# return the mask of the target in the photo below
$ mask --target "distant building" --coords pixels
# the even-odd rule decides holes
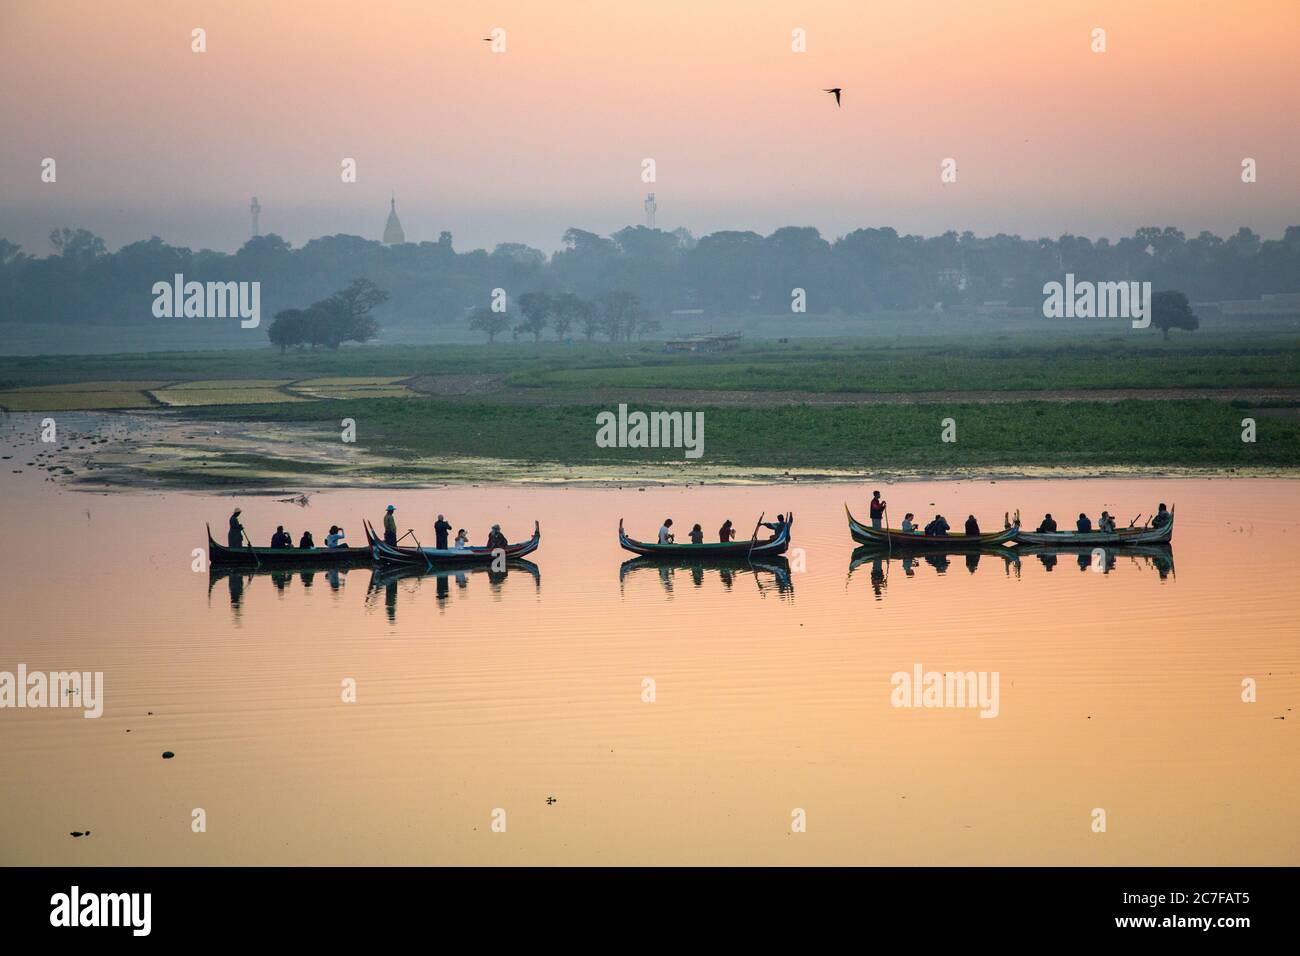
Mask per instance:
[[[395,196],[390,202],[390,212],[385,227],[382,240],[383,244],[388,245],[402,244],[406,242],[404,232],[395,210]]]
[[[742,337],[741,332],[716,334],[712,333],[689,336],[684,338],[670,340],[665,343],[665,352],[711,352],[731,350],[738,346]]]

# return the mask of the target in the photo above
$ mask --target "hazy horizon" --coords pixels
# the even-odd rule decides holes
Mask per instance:
[[[433,241],[447,229],[461,251],[515,241],[553,252],[570,225],[603,234],[644,220],[642,199],[656,192],[659,228],[706,233],[810,224],[830,239],[860,227],[890,225],[904,233],[1123,236],[1146,224],[1228,235],[1243,225],[1275,238],[1300,212],[1300,134],[1290,121],[1300,100],[1300,8],[1285,0],[1249,0],[1217,11],[1161,0],[1136,9],[1118,1],[1033,9],[1005,0],[975,7],[957,3],[891,4],[870,10],[845,1],[802,12],[774,2],[697,4],[668,0],[654,8],[552,10],[513,2],[482,11],[393,0],[357,19],[355,10],[289,2],[270,7],[146,2],[111,9],[80,0],[55,5],[19,0],[0,9],[0,76],[8,93],[0,109],[0,234],[37,255],[48,255],[51,229],[89,228],[113,247],[157,235],[175,245],[231,251],[248,239],[250,197],[262,203],[261,227],[298,245],[315,236],[344,233],[379,239],[393,193],[408,241]],[[495,26],[506,29],[506,52],[493,54],[482,40]],[[958,182],[940,183],[940,162],[956,159]],[[1093,27],[1107,30],[1106,53],[1089,50]],[[1258,162],[1258,182],[1240,181],[1245,156]],[[45,156],[58,161],[56,183],[40,181]],[[792,29],[807,31],[807,53],[791,52]],[[206,29],[206,53],[190,52],[194,27]],[[357,182],[340,181],[344,158],[357,160]],[[656,160],[656,182],[641,182],[641,161]],[[843,108],[821,90],[843,86]]]

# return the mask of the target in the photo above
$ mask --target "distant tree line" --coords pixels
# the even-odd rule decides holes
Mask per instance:
[[[1300,226],[1289,226],[1281,239],[1265,240],[1246,227],[1225,239],[1207,232],[1190,239],[1177,229],[1148,227],[1116,241],[1066,235],[1054,240],[949,232],[933,237],[900,234],[891,228],[864,228],[830,241],[812,227],[783,227],[766,236],[746,231],[721,231],[696,239],[684,229],[668,232],[636,225],[604,237],[575,227],[565,231],[562,248],[551,256],[522,244],[504,243],[492,250],[457,253],[447,232],[438,241],[387,245],[344,234],[315,239],[296,249],[275,234],[253,238],[233,254],[172,246],[155,237],[109,252],[101,239],[82,229],[60,229],[51,236],[53,255],[34,256],[0,239],[0,322],[137,324],[151,320],[151,284],[182,273],[187,281],[260,281],[263,311],[272,313],[328,298],[340,275],[363,277],[389,293],[374,315],[387,325],[460,325],[491,302],[493,289],[505,289],[511,301],[509,330],[540,338],[543,332],[622,338],[642,333],[642,318],[630,319],[629,310],[661,316],[679,308],[729,316],[790,312],[792,289],[805,289],[808,313],[860,314],[872,311],[971,307],[988,302],[1040,307],[1043,284],[1069,273],[1094,281],[1151,281],[1155,289],[1182,289],[1192,302],[1255,298],[1265,293],[1300,292]],[[522,306],[528,292],[551,297],[530,311]],[[633,297],[635,308],[608,299],[620,293]]]
[[[523,317],[518,324],[514,324],[508,311],[497,311],[490,307],[480,307],[472,312],[468,320],[469,327],[488,336],[489,342],[494,342],[498,335],[510,329],[516,339],[522,335],[530,335],[539,343],[545,330],[550,328],[556,340],[564,340],[574,335],[580,335],[590,342],[598,333],[611,341],[626,341],[658,331],[662,323],[643,307],[636,295],[625,291],[606,292],[591,300],[572,293],[549,294],[542,292],[526,293],[518,298],[518,313]]]

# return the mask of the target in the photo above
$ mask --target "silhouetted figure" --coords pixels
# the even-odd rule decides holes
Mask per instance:
[[[396,546],[398,538],[394,512],[396,508],[391,504],[387,506],[383,521],[384,535],[384,544],[391,546]]]
[[[298,545],[299,549],[314,549],[315,547],[314,539],[310,531],[305,531],[301,537]]]
[[[1036,530],[1040,533],[1053,533],[1057,532],[1057,524],[1050,513],[1047,513],[1042,521]]]
[[[439,514],[434,524],[435,536],[435,548],[445,551],[448,547],[448,536],[452,527],[450,523],[446,521],[443,515]]]
[[[1091,532],[1092,528],[1092,524],[1091,521],[1086,514],[1081,513],[1076,523],[1077,532],[1084,533]]]
[[[1171,520],[1171,516],[1164,503],[1160,503],[1156,514],[1152,519],[1152,527],[1157,528],[1161,528],[1168,524]]]
[[[722,543],[727,543],[734,540],[736,533],[732,525],[732,521],[728,518],[724,523],[720,529],[719,534],[719,538]]]
[[[882,526],[882,519],[887,506],[885,501],[881,497],[880,491],[875,490],[869,508],[872,527],[879,530]]]
[[[980,533],[979,525],[976,519],[973,515],[969,515],[965,523],[965,534],[969,536],[978,536]]]
[[[271,547],[274,549],[287,549],[292,547],[292,538],[290,534],[285,531],[283,526],[277,526],[276,531],[271,540]]]
[[[228,543],[228,547],[233,548],[239,548],[244,546],[243,536],[244,534],[244,529],[238,518],[243,509],[236,508],[233,512],[229,520]]]

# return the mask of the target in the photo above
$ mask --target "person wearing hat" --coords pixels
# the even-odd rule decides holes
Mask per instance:
[[[508,543],[506,538],[500,529],[500,524],[494,524],[488,537],[486,546],[491,549],[506,548]]]
[[[244,529],[238,518],[243,509],[235,508],[229,520],[228,547],[233,548],[240,548],[244,547]]]
[[[384,544],[391,546],[396,546],[398,537],[394,514],[395,510],[394,506],[390,504],[387,507],[383,521],[384,535]]]

